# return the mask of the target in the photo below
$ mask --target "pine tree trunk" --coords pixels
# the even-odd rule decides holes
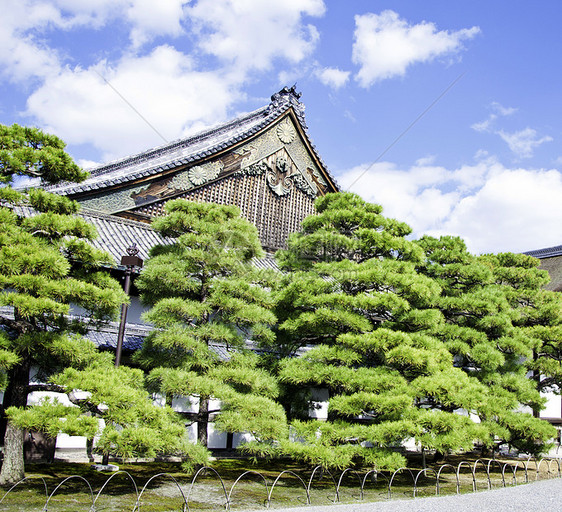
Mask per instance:
[[[533,373],[532,377],[535,382],[536,389],[540,391],[540,374],[537,370],[533,370],[532,374]],[[533,407],[532,411],[533,417],[538,418],[540,418],[540,411],[537,407]],[[533,361],[536,361],[538,357],[536,351],[533,351]]]
[[[199,412],[197,422],[197,435],[198,441],[202,446],[207,447],[208,445],[208,440],[209,404],[209,399],[200,397],[199,404]]]
[[[94,438],[87,438],[86,441],[86,452],[88,459],[89,462],[92,463],[95,461],[93,453]]]
[[[24,431],[12,424],[12,422],[8,421],[4,441],[4,458],[0,475],[0,485],[9,485],[17,483],[25,477],[24,454]]]
[[[4,457],[0,474],[0,485],[12,484],[16,483],[25,477],[24,454],[24,432],[8,421],[4,438]],[[20,364],[12,368],[9,373],[9,384],[6,390],[4,401],[4,408],[12,406],[19,407],[26,407],[28,391],[30,368],[30,362],[25,358]]]

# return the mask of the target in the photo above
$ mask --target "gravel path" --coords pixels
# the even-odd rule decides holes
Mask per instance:
[[[452,496],[420,498],[405,500],[395,500],[380,502],[322,506],[311,506],[280,509],[274,508],[270,510],[277,512],[409,512],[484,512],[488,511],[499,512],[556,512],[562,510],[562,479],[551,479],[517,486]],[[264,512],[264,508],[255,511]]]

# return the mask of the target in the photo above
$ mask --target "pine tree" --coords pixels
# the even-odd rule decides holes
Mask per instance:
[[[53,195],[40,188],[34,188],[26,192],[13,190],[14,181],[23,178],[40,178],[41,183],[47,185],[63,181],[78,181],[87,177],[64,151],[65,144],[56,137],[32,128],[0,125],[0,180],[4,185],[0,190],[0,280],[2,285],[0,320],[0,366],[3,371],[3,381],[6,386],[4,402],[8,415],[4,446],[4,459],[0,476],[0,484],[12,483],[24,477],[23,450],[23,430],[17,420],[26,407],[29,391],[46,388],[47,376],[68,366],[85,367],[98,357],[93,344],[80,336],[89,328],[112,317],[117,307],[125,298],[117,282],[100,269],[109,263],[109,256],[87,243],[95,237],[95,228],[75,214],[78,208],[77,203],[66,198]],[[70,316],[71,305],[79,306],[89,314],[89,323]],[[30,375],[33,368],[38,384],[30,385]],[[82,425],[87,431],[91,422],[81,419]]]
[[[477,438],[484,437],[480,426],[467,417],[452,412],[460,408],[471,410],[476,406],[479,395],[486,394],[485,386],[453,366],[452,356],[440,339],[430,333],[432,328],[445,322],[443,314],[434,306],[441,293],[441,286],[432,278],[418,273],[415,267],[423,261],[424,255],[420,247],[404,237],[411,231],[406,224],[384,217],[380,206],[367,203],[353,193],[327,194],[316,201],[317,214],[304,220],[301,232],[290,237],[288,250],[278,253],[280,265],[289,271],[277,289],[278,341],[287,356],[279,363],[279,374],[290,396],[300,396],[296,390],[322,388],[329,390],[328,420],[324,422],[306,419],[312,398],[301,391],[304,403],[299,406],[292,400],[286,400],[287,413],[292,417],[293,438],[280,443],[279,451],[306,461],[331,466],[345,467],[355,462],[372,464],[379,468],[395,468],[405,462],[393,448],[413,437],[422,447],[441,451],[469,449]],[[429,390],[435,391],[430,400]]]
[[[196,397],[198,412],[192,415],[197,424],[197,442],[205,448],[208,443],[208,423],[213,420],[220,430],[231,432],[248,431],[259,441],[267,441],[283,435],[286,426],[283,410],[273,399],[278,395],[278,384],[260,365],[259,357],[247,350],[247,340],[257,344],[274,339],[271,327],[276,320],[272,312],[270,294],[263,285],[264,276],[251,265],[252,258],[263,255],[255,227],[241,217],[237,207],[192,203],[182,199],[166,203],[166,216],[154,220],[153,227],[163,235],[174,239],[172,244],[155,247],[147,264],[136,282],[143,301],[153,307],[144,317],[156,327],[137,356],[137,361],[148,370],[153,389],[164,395],[169,405],[175,396]],[[211,399],[221,400],[220,410],[210,410]]]
[[[477,378],[488,390],[474,410],[488,431],[489,439],[498,445],[506,443],[520,450],[536,454],[544,450],[548,441],[556,433],[551,426],[537,417],[545,401],[540,395],[541,379],[529,379],[528,368],[536,369],[546,375],[559,375],[559,363],[553,367],[546,355],[536,356],[542,351],[550,351],[549,345],[540,339],[544,333],[555,334],[562,319],[561,297],[541,289],[549,280],[547,273],[538,269],[538,260],[522,254],[505,253],[476,256],[469,254],[463,241],[455,237],[424,237],[418,242],[428,256],[418,270],[437,280],[443,289],[436,303],[446,322],[434,326],[428,332],[441,339],[454,358],[455,366],[473,378]]]

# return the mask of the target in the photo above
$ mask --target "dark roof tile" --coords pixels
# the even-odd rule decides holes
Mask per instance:
[[[51,191],[66,195],[72,195],[91,190],[95,190],[116,184],[118,180],[122,183],[145,177],[147,172],[153,174],[210,156],[254,134],[283,115],[288,109],[293,108],[297,118],[306,133],[307,129],[304,117],[304,105],[299,101],[300,95],[294,88],[285,88],[272,96],[270,104],[255,111],[187,138],[178,140],[133,156],[101,166],[90,171],[92,176],[80,185],[67,183],[48,187]],[[337,184],[318,154],[315,147],[308,139],[316,156],[336,186]]]
[[[91,341],[99,348],[105,350],[115,350],[117,346],[117,338],[118,332],[116,326],[110,326],[97,330],[92,330],[87,333],[85,337]],[[123,339],[123,350],[126,352],[133,352],[139,350],[144,342],[150,331],[145,327],[132,324],[128,324]],[[227,346],[219,344],[210,344],[210,349],[217,354],[220,360],[225,361],[230,360],[232,351]]]
[[[528,251],[523,254],[526,254],[532,256],[539,259],[554,257],[562,255],[562,245],[553,247],[540,249],[536,250]]]

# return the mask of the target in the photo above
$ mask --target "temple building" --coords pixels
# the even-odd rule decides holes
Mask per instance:
[[[550,281],[545,287],[545,289],[562,293],[562,245],[553,247],[529,251],[524,254],[540,259],[540,264],[539,268],[548,272],[550,276]],[[559,441],[559,445],[562,438],[562,398],[560,394],[552,392],[543,394],[547,399],[546,408],[540,412],[540,417],[547,420],[553,424],[558,426],[560,434]]]
[[[314,200],[320,196],[340,189],[320,157],[309,136],[304,114],[305,107],[294,87],[287,87],[272,96],[269,104],[250,113],[183,139],[93,169],[89,178],[83,182],[52,186],[48,190],[71,198],[81,203],[81,215],[97,227],[98,239],[92,244],[108,252],[113,257],[117,270],[128,248],[134,244],[139,248],[138,256],[146,261],[150,248],[164,240],[150,226],[151,219],[162,214],[165,201],[181,198],[193,201],[235,205],[240,209],[242,216],[254,224],[257,228],[266,257],[256,261],[256,265],[265,268],[276,268],[273,252],[285,247],[289,234],[298,231],[303,219],[314,212]],[[140,319],[141,307],[137,298],[132,296],[123,348],[126,353],[138,348],[147,330]],[[90,335],[99,348],[116,349],[117,325],[111,325]]]
[[[256,226],[266,257],[253,262],[257,267],[277,268],[273,255],[276,250],[286,247],[288,235],[299,230],[303,219],[314,212],[314,201],[318,197],[340,189],[320,157],[309,136],[300,95],[294,87],[283,89],[272,96],[269,104],[233,120],[186,138],[92,169],[90,177],[82,183],[70,183],[48,187],[49,191],[72,198],[80,203],[82,216],[97,227],[98,237],[92,244],[109,253],[114,259],[114,273],[123,278],[125,268],[120,263],[132,245],[137,245],[139,258],[146,260],[152,247],[166,241],[149,226],[152,219],[164,213],[164,205],[168,200],[181,198],[193,201],[233,205],[240,209],[241,215]],[[142,306],[133,294],[128,312],[122,347],[124,357],[139,348],[151,328],[141,320]],[[113,323],[91,332],[87,335],[100,349],[115,350],[118,342],[118,323]],[[217,449],[233,446],[224,433],[215,432],[211,423],[209,429],[209,447]],[[59,435],[56,448],[81,448],[86,440]],[[173,405],[178,412],[193,412],[185,399],[178,398]],[[213,347],[220,355],[225,347]],[[234,439],[235,446],[241,439]]]
[[[192,201],[234,205],[240,208],[242,215],[257,227],[263,248],[270,253],[285,246],[289,234],[299,230],[303,219],[314,212],[314,201],[318,196],[340,190],[309,138],[300,95],[294,88],[285,88],[272,96],[269,104],[253,112],[197,134],[91,170],[91,177],[81,183],[52,186],[49,190],[76,200],[81,204],[83,214],[99,228],[99,246],[112,254],[118,263],[128,246],[134,242],[141,248],[141,257],[146,257],[148,249],[157,241],[146,227],[155,216],[162,215],[164,205],[169,199],[184,198]]]

